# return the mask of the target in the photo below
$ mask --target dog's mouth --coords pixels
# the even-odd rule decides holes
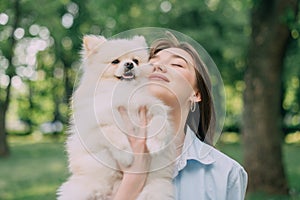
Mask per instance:
[[[115,75],[118,79],[123,80],[129,81],[135,79],[136,74],[135,69],[136,68],[134,63],[132,62],[126,62],[120,66],[117,70],[115,74]]]
[[[119,78],[122,80],[131,80],[135,79],[135,75],[134,70],[125,70],[121,77]]]

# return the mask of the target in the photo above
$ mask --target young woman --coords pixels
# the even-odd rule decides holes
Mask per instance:
[[[171,115],[176,130],[174,134],[177,150],[176,173],[175,171],[173,182],[176,189],[175,193],[176,199],[181,200],[207,199],[224,200],[239,200],[244,199],[247,183],[247,174],[243,168],[238,163],[217,150],[213,146],[213,134],[215,130],[215,114],[211,91],[210,79],[205,66],[197,52],[192,46],[186,43],[181,43],[172,35],[168,38],[156,40],[151,48],[149,61],[152,65],[152,72],[149,78],[149,90],[166,104],[172,108]],[[142,189],[147,178],[147,173],[127,173],[131,169],[123,168],[124,172],[124,176],[114,199],[136,199]],[[127,136],[135,154],[147,153],[146,139],[144,139]],[[137,156],[130,168],[137,168],[145,170],[148,168],[151,162],[151,157],[147,156]],[[140,134],[146,135],[147,134],[144,128],[148,122],[146,116],[147,110],[141,107],[140,111],[141,127],[139,128]],[[133,126],[124,108],[120,108],[119,110],[126,124],[128,124],[127,130],[132,130]]]

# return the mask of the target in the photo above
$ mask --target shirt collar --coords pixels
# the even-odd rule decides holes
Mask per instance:
[[[211,149],[212,151],[213,147],[207,144],[206,144],[198,139],[193,131],[188,127],[187,126],[186,134],[182,151],[182,154],[177,158],[176,165],[177,169],[174,171],[177,171],[176,175],[181,170],[187,165],[187,161],[190,160],[194,160],[204,165],[209,165],[215,162],[215,160],[212,154],[211,153]]]

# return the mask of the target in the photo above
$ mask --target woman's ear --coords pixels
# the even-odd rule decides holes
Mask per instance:
[[[194,93],[194,101],[197,102],[201,102],[202,98],[201,100],[201,95],[199,91],[198,91]]]

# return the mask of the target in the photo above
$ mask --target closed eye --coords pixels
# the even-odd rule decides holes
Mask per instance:
[[[120,60],[116,59],[111,62],[113,64],[119,64],[120,62]]]
[[[170,64],[173,66],[177,67],[181,67],[182,69],[183,66],[179,64]]]

